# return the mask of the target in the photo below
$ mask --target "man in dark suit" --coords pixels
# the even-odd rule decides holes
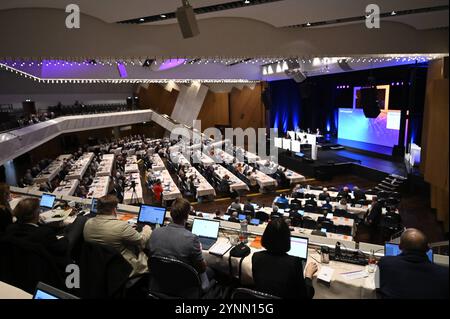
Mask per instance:
[[[252,204],[251,205],[251,200],[248,198],[247,197],[243,208],[244,213],[248,216],[249,215],[253,217],[254,217],[255,213],[255,210]]]
[[[372,228],[377,227],[381,219],[382,215],[382,206],[378,201],[377,197],[373,195],[371,206],[368,211],[365,218],[365,221],[368,226]]]
[[[353,194],[355,201],[361,200],[365,200],[366,198],[366,197],[365,193],[356,186],[354,186],[353,189]]]
[[[59,266],[64,267],[68,262],[68,242],[65,237],[58,239],[56,235],[56,231],[51,227],[44,225],[39,225],[40,205],[39,199],[35,198],[25,198],[20,201],[14,209],[13,214],[17,219],[16,223],[10,225],[6,230],[5,237],[14,238],[19,238],[35,244],[40,244],[52,255]]]
[[[350,198],[349,189],[346,185],[340,192],[339,190],[337,197],[344,198],[347,200],[351,199]]]
[[[430,262],[426,254],[429,248],[426,236],[419,230],[412,228],[405,231],[400,238],[400,248],[402,252],[399,256],[389,256],[381,258],[378,264],[380,275],[380,285],[379,292],[381,297],[386,298],[409,299],[449,299],[449,288],[448,284],[449,276],[448,269]]]

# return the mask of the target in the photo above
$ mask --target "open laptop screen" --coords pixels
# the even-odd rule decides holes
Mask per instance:
[[[47,208],[53,208],[54,203],[56,198],[56,196],[51,194],[43,194],[40,201],[40,207]]]
[[[400,255],[402,251],[400,249],[399,244],[391,243],[385,243],[385,256],[395,256]],[[427,253],[427,256],[430,262],[433,262],[433,252],[431,248]]]
[[[141,205],[138,218],[138,222],[144,223],[157,224],[163,225],[166,213],[166,208],[154,206],[145,205]]]
[[[192,233],[200,237],[204,237],[217,239],[219,230],[220,222],[221,221],[215,220],[211,220],[201,219],[195,218],[193,224],[192,229]]]
[[[301,258],[302,259],[306,260],[308,255],[308,238],[300,237],[291,237],[291,248],[287,255],[289,255]]]
[[[33,294],[33,299],[39,299],[43,300],[44,299],[48,300],[65,299],[79,299],[79,298],[75,296],[48,285],[45,284],[41,282],[39,282],[36,288],[34,295]]]
[[[95,214],[97,213],[97,200],[98,199],[94,198],[92,200],[90,211],[90,213]]]

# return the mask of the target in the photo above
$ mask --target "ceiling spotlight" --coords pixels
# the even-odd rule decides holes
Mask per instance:
[[[144,22],[146,20],[144,18],[140,18],[139,20],[140,22]]]
[[[244,3],[245,4],[250,4],[250,1],[249,0],[245,0]]]
[[[306,25],[307,26],[311,26],[311,23],[307,22]]]
[[[397,14],[395,11],[392,11],[391,14],[393,16]]]
[[[161,14],[160,16],[161,18],[165,18],[168,17],[164,14]]]

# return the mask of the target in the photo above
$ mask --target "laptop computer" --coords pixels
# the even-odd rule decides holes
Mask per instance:
[[[250,220],[249,224],[257,226],[259,226],[260,222],[260,219],[254,218]]]
[[[97,198],[93,198],[91,204],[90,210],[90,214],[94,215],[94,217],[97,213],[97,202],[98,202]]]
[[[166,215],[166,208],[162,207],[146,205],[141,205],[137,221],[142,224],[147,224],[154,225],[158,224],[162,226],[164,224],[164,220]]]
[[[54,204],[56,199],[56,195],[50,194],[42,194],[40,202],[40,207],[42,211],[47,211],[53,209]]]
[[[248,217],[244,214],[239,214],[238,217],[239,220],[242,221],[246,219]]]
[[[306,260],[308,256],[308,249],[309,239],[306,237],[301,237],[291,236],[291,248],[287,255],[289,255],[301,258],[302,259]]]
[[[36,288],[35,292],[33,296],[33,299],[42,300],[48,300],[67,299],[79,299],[79,298],[70,294],[43,283],[39,282]]]
[[[298,257],[302,260],[302,265],[304,270],[308,255],[308,249],[309,239],[305,237],[301,237],[291,236],[291,248],[290,250],[287,254],[291,256]]]
[[[401,250],[399,246],[399,244],[393,243],[385,243],[384,251],[384,255],[387,256],[395,256],[400,255],[402,251]],[[434,262],[434,258],[432,249],[429,249],[427,253],[427,256],[430,262]]]
[[[193,222],[192,233],[198,236],[200,241],[202,245],[202,250],[208,250],[216,243],[218,236],[220,224],[220,221],[216,220],[212,220],[195,218]]]

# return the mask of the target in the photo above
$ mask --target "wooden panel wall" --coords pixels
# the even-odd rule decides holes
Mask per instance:
[[[431,194],[431,207],[436,209],[438,220],[443,222],[444,229],[448,232],[449,228],[449,168],[448,164],[449,158],[449,85],[448,77],[444,78],[444,65],[443,60],[439,60],[430,62],[428,74],[423,125],[421,167],[425,180],[430,184]]]
[[[229,100],[228,93],[216,93],[209,90],[204,102],[200,112],[197,119],[202,121],[202,131],[210,127],[214,127],[217,125],[229,125]]]
[[[166,114],[170,116],[172,114],[178,95],[178,91],[174,89],[172,91],[168,91],[162,86],[158,84],[149,84],[148,89],[141,88],[139,92],[139,102],[140,108],[150,108],[161,114]]]
[[[261,97],[262,84],[257,84],[253,90],[246,86],[241,90],[233,88],[230,94],[230,123],[233,128],[239,127],[245,130],[245,129],[250,127],[256,129],[265,127],[265,112]]]

